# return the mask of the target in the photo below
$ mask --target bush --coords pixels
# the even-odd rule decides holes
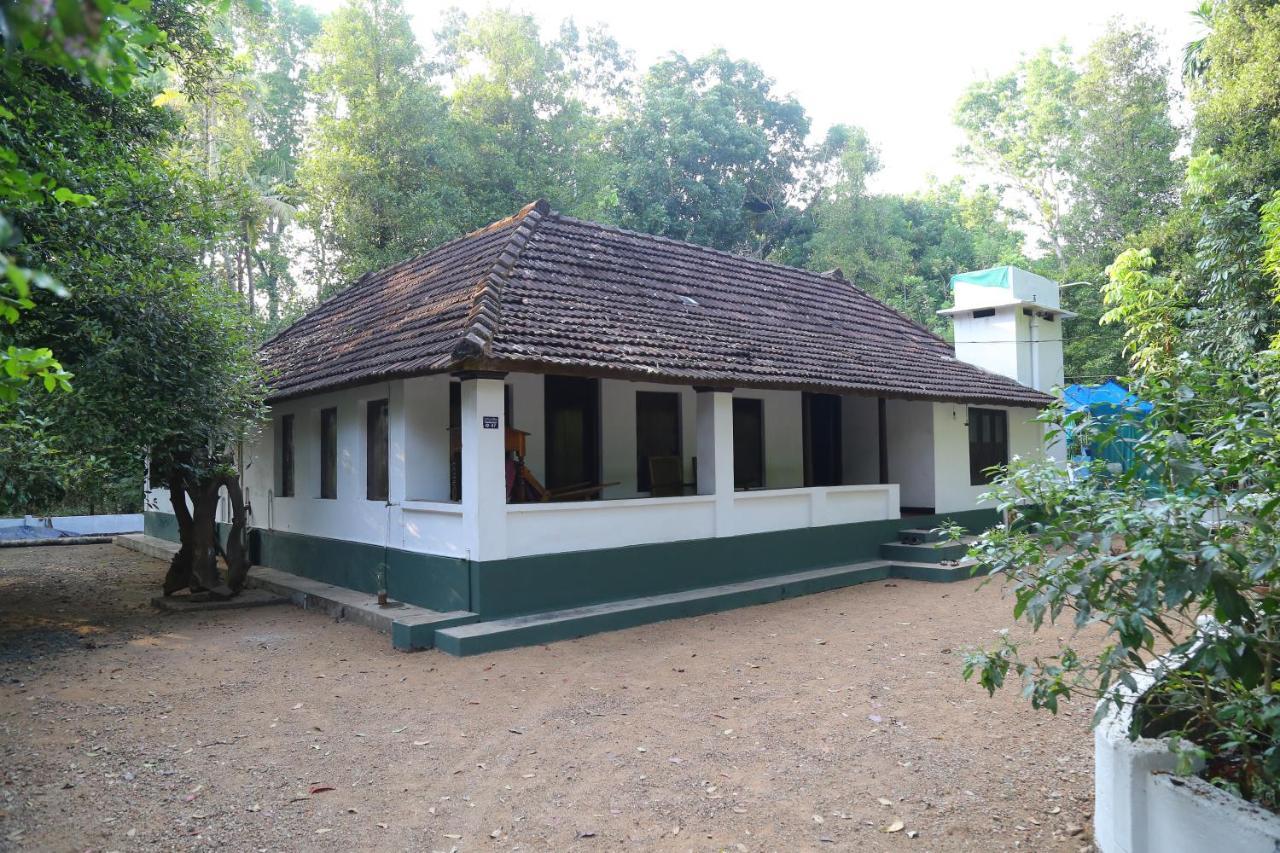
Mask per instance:
[[[1077,629],[1105,625],[1105,643],[1099,654],[1082,654],[1068,638],[1051,657],[1026,659],[1007,636],[994,648],[968,654],[963,672],[993,692],[1016,675],[1034,707],[1056,711],[1060,699],[1078,694],[1100,698],[1096,721],[1120,700],[1112,685],[1136,687],[1134,673],[1152,666],[1157,684],[1142,697],[1130,735],[1169,736],[1184,774],[1204,763],[1203,776],[1269,809],[1280,810],[1280,531],[1277,527],[1280,502],[1280,352],[1270,350],[1232,368],[1187,357],[1172,360],[1132,386],[1137,396],[1154,404],[1133,441],[1134,467],[1119,473],[1098,462],[1072,471],[1048,461],[1017,462],[996,482],[991,496],[1019,522],[984,533],[973,549],[974,557],[1013,587],[1015,616],[1038,628],[1070,619]],[[1058,429],[1093,430],[1112,441],[1117,431],[1051,410],[1042,418]],[[1209,616],[1217,626],[1201,631],[1196,621]]]

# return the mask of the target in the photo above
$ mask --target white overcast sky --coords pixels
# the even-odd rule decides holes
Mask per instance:
[[[534,13],[548,36],[555,33],[561,20],[571,16],[580,26],[604,22],[623,47],[632,51],[640,69],[674,50],[694,57],[717,47],[761,65],[782,91],[794,94],[810,114],[817,135],[836,122],[862,125],[880,149],[883,168],[872,188],[889,193],[923,189],[930,174],[945,178],[959,173],[954,153],[963,136],[952,124],[953,107],[969,81],[1006,72],[1024,54],[1064,40],[1081,54],[1114,15],[1154,25],[1176,68],[1184,44],[1197,36],[1190,13],[1195,0],[991,0],[966,3],[931,0],[881,0],[877,2],[821,2],[817,0],[771,0],[767,2],[702,2],[698,0],[628,0],[624,2],[558,0],[500,3],[474,0],[440,3],[406,0],[420,40],[428,50],[442,10],[454,4],[471,13],[494,7]],[[337,7],[339,0],[311,0],[320,12]]]

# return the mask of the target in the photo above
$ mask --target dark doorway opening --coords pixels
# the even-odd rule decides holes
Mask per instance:
[[[600,434],[599,385],[596,379],[547,375],[545,381],[546,489],[553,490],[598,483],[600,479]]]
[[[802,402],[803,413],[805,486],[834,486],[843,484],[842,431],[842,398],[836,395],[811,393],[804,393]]]
[[[637,484],[637,491],[648,492],[653,490],[650,462],[651,458],[682,458],[680,403],[680,394],[673,392],[636,392]]]
[[[762,401],[758,399],[733,398],[734,478],[734,489],[762,488],[764,484],[764,446]]]

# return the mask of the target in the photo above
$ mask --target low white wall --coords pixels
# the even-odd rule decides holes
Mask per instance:
[[[1175,759],[1164,739],[1128,739],[1133,697],[1129,697],[1129,703],[1111,711],[1095,729],[1095,840],[1102,853],[1202,853],[1206,851],[1229,851],[1233,853],[1274,853],[1280,849],[1280,817],[1215,787],[1197,777],[1173,777]],[[1149,675],[1138,677],[1143,691],[1152,684]]]
[[[746,534],[899,518],[899,496],[897,484],[819,487],[742,492],[735,493],[733,504],[733,534]]]
[[[895,485],[863,485],[735,492],[727,530],[717,530],[714,495],[631,499],[608,501],[508,505],[507,510],[507,552],[510,557],[613,548],[647,544],[898,518],[898,493]]]
[[[610,501],[508,505],[507,511],[507,549],[509,557],[622,547],[642,544],[710,538],[715,535],[714,496],[686,496],[670,498],[646,498]]]
[[[392,546],[411,551],[457,557],[467,557],[462,506],[447,502],[405,501],[392,518]]]
[[[140,532],[143,528],[143,514],[113,514],[78,516],[69,516],[6,518],[0,520],[0,527],[42,526],[78,535],[96,535]]]

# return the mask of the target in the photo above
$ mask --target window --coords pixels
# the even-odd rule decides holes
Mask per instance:
[[[970,473],[972,485],[983,485],[991,482],[991,476],[987,470],[993,466],[1008,464],[1008,448],[1007,411],[970,408],[968,421],[969,437]]]
[[[337,413],[337,408],[327,408],[320,411],[320,499],[336,499],[337,495]]]
[[[641,492],[654,492],[655,487],[651,477],[652,470],[651,459],[663,460],[658,466],[664,471],[675,475],[658,484],[657,489],[664,496],[681,493],[683,489],[680,408],[680,395],[675,392],[636,392],[637,481],[637,490]]]
[[[294,497],[294,414],[287,414],[282,416],[280,424],[280,476],[278,492],[280,497]]]
[[[388,436],[389,407],[387,398],[368,402],[367,407],[366,457],[367,489],[367,500],[387,501],[389,493]]]
[[[733,398],[734,489],[760,488],[764,486],[764,449],[762,401],[758,399]]]
[[[986,309],[980,309],[972,311],[972,317],[976,319],[980,318],[995,317],[995,308],[988,308]]]

